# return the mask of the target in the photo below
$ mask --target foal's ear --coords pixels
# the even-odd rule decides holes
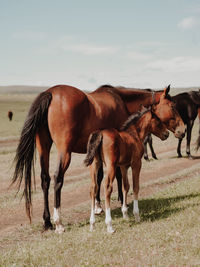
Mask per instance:
[[[170,85],[168,85],[164,90],[164,96],[166,97],[168,94],[170,90]]]
[[[155,104],[151,106],[151,111],[154,112],[155,112],[156,108],[156,105]]]

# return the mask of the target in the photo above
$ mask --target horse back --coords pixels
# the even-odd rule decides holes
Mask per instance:
[[[187,93],[182,93],[172,97],[172,98],[175,103],[176,108],[180,115],[182,119],[185,124],[189,121],[191,120],[195,120],[196,116],[197,118],[198,109],[198,105],[194,103],[194,101],[192,97],[191,98],[191,94],[186,92]]]

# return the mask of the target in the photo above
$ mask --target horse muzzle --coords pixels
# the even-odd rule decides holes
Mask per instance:
[[[162,136],[161,140],[166,140],[169,136],[169,131],[167,131],[163,133]]]

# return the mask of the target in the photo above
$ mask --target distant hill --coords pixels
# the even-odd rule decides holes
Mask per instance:
[[[0,93],[3,94],[11,93],[22,94],[26,93],[31,94],[36,94],[41,92],[47,89],[48,88],[50,87],[46,86],[34,86],[18,85],[14,85],[10,86],[0,86]]]
[[[13,85],[11,86],[0,86],[0,94],[8,94],[12,93],[21,94],[37,94],[49,88],[51,86],[35,86],[17,85]],[[199,87],[193,87],[179,88],[175,88],[171,87],[170,93],[171,95],[175,95],[180,93],[195,90],[193,91],[197,91],[200,89],[200,85]],[[90,91],[86,91],[84,92],[88,92]],[[163,89],[162,87],[161,89]]]

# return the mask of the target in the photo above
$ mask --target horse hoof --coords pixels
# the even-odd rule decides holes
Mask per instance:
[[[129,220],[129,218],[128,214],[124,214],[123,217],[124,220]]]
[[[180,154],[179,153],[178,158],[182,158],[182,155]]]
[[[93,232],[94,230],[94,225],[90,225],[90,232]]]
[[[194,159],[192,155],[188,155],[188,159],[193,160]]]
[[[43,226],[43,231],[53,230],[53,226],[51,222],[49,221],[50,222],[46,222]]]
[[[64,227],[60,224],[61,225],[56,225],[56,228],[55,233],[60,234],[64,233],[65,231]]]
[[[103,211],[103,210],[100,203],[98,202],[96,202],[95,205],[95,215],[98,215],[102,213]]]
[[[138,213],[134,213],[135,220],[138,224],[140,221],[140,217]]]
[[[108,227],[107,229],[107,233],[112,234],[116,231],[111,227]]]

